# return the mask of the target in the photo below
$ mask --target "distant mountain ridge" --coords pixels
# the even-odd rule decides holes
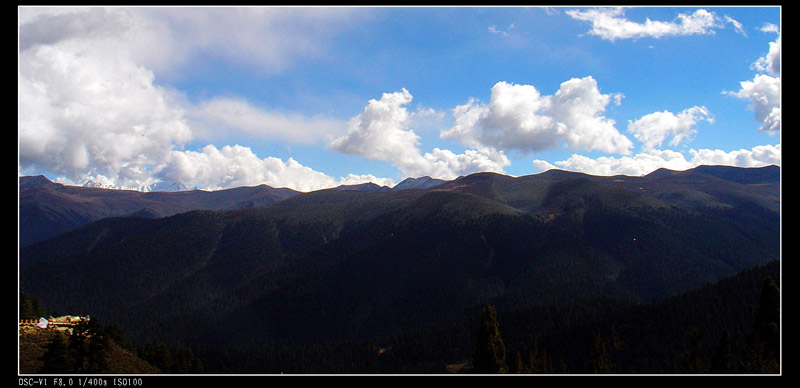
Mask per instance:
[[[293,190],[282,188],[277,189],[265,185],[214,191],[191,190],[187,191],[152,191],[148,192],[90,187],[69,186],[53,182],[43,176],[19,177],[19,222],[20,246],[24,246],[65,232],[94,221],[108,217],[136,216],[154,218],[168,216],[192,210],[207,209],[213,210],[232,209],[269,205],[298,193]]]
[[[177,184],[158,187],[148,192],[68,186],[53,182],[41,175],[19,177],[20,203],[20,245],[25,246],[108,216],[132,216],[158,218],[192,210],[218,210],[270,205],[300,193],[286,188],[274,188],[264,185],[214,191],[184,190],[185,186]],[[772,197],[770,208],[776,211],[779,207],[780,167],[741,168],[725,166],[701,166],[685,171],[659,169],[643,177],[617,176],[613,177],[595,176],[561,170],[551,170],[538,174],[516,177],[492,173],[477,173],[450,181],[428,177],[408,178],[391,188],[370,183],[338,186],[336,190],[389,192],[411,189],[433,189],[466,192],[499,200],[497,190],[502,191],[503,201],[513,207],[526,202],[529,210],[542,204],[532,205],[531,198],[542,198],[548,182],[565,177],[580,177],[629,189],[647,185],[648,189],[657,191],[655,198],[679,200],[685,205],[707,206],[716,203],[720,206],[729,206],[715,196],[704,192],[702,188],[684,184],[675,186],[655,185],[659,179],[673,177],[672,183],[680,181],[679,177],[686,179],[695,174],[753,186],[748,189],[756,196],[765,195]]]
[[[767,183],[780,181],[780,176],[781,172],[780,167],[773,165],[761,167],[745,168],[717,165],[703,165],[684,171],[679,171],[662,168],[647,174],[647,177],[660,177],[669,176],[682,173],[689,173],[691,172],[703,174],[739,183],[748,184]]]
[[[179,182],[170,182],[162,181],[149,185],[143,185],[136,188],[128,188],[104,184],[89,179],[82,187],[91,188],[98,188],[120,190],[131,190],[143,192],[150,192],[165,191],[169,192],[178,191],[197,190],[196,187],[193,189]]]

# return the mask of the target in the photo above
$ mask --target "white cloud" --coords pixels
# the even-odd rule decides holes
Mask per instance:
[[[695,166],[700,165],[728,165],[742,167],[757,167],[769,165],[781,165],[781,147],[779,143],[776,145],[770,145],[756,146],[749,150],[743,149],[728,152],[717,149],[713,150],[711,149],[691,150],[692,157],[691,161]]]
[[[160,167],[159,162],[163,160],[174,144],[181,144],[192,139],[192,133],[183,117],[183,110],[174,103],[175,99],[170,91],[153,84],[154,73],[122,57],[111,55],[98,55],[90,45],[77,50],[68,43],[56,45],[36,46],[19,54],[18,98],[19,108],[18,133],[19,161],[22,166],[31,165],[77,180],[84,176],[99,175],[117,178],[119,185],[135,187]]]
[[[724,91],[723,94],[729,95],[748,100],[752,103],[749,108],[754,111],[756,120],[760,123],[760,130],[773,134],[779,132],[781,128],[781,79],[780,74],[781,38],[779,34],[774,42],[770,42],[768,53],[752,64],[753,69],[771,74],[756,74],[752,81],[740,81],[740,90],[735,92],[731,91]],[[780,34],[778,27],[769,24],[762,27],[762,31],[773,32]]]
[[[514,23],[511,23],[506,30],[499,29],[495,26],[493,25],[489,27],[488,26],[488,31],[493,34],[498,34],[504,37],[508,37],[509,36],[509,32],[514,29],[515,25]]]
[[[333,140],[330,145],[332,149],[348,154],[360,155],[374,160],[389,161],[397,161],[402,164],[406,163],[419,156],[419,136],[408,128],[409,113],[404,106],[411,102],[413,96],[405,89],[399,92],[384,93],[380,100],[370,99],[362,114],[355,117],[348,122],[348,133]]]
[[[636,138],[643,143],[643,149],[647,151],[661,146],[668,136],[673,136],[668,144],[675,146],[690,139],[697,131],[693,128],[699,121],[704,120],[710,122],[714,121],[706,107],[695,106],[684,110],[676,115],[670,111],[656,112],[646,115],[635,121],[629,121],[628,130]]]
[[[745,99],[751,102],[749,109],[754,111],[756,120],[760,123],[760,130],[772,134],[780,132],[781,128],[781,79],[780,75],[781,49],[781,40],[779,27],[773,24],[765,24],[760,30],[764,32],[774,32],[779,34],[774,42],[770,42],[768,53],[754,62],[750,68],[754,70],[769,73],[755,75],[752,81],[740,81],[740,91],[723,91],[723,94]]]
[[[176,8],[156,7],[142,9],[147,17],[169,25],[172,37],[181,52],[187,53],[187,58],[194,55],[208,55],[246,66],[252,69],[269,74],[278,73],[300,60],[324,59],[330,46],[329,42],[339,31],[350,26],[367,11],[358,8],[338,7],[185,7]]]
[[[357,184],[371,182],[381,185],[393,186],[393,180],[386,178],[379,178],[372,175],[350,175],[337,179],[303,165],[290,157],[285,161],[275,157],[259,158],[250,148],[237,145],[217,148],[213,145],[208,145],[199,151],[173,151],[162,173],[164,179],[211,190],[234,187],[264,184],[274,187],[286,187],[301,191],[310,191],[339,186],[343,184]]]
[[[729,23],[733,26],[735,31],[740,34],[746,36],[748,36],[747,35],[741,23],[738,21],[727,15],[724,15],[724,18],[725,22]]]
[[[241,98],[216,97],[198,104],[189,113],[194,129],[198,134],[203,133],[204,137],[211,138],[218,137],[212,132],[224,132],[233,131],[242,132],[258,138],[274,140],[284,140],[294,143],[312,144],[344,131],[345,123],[337,120],[320,117],[309,117],[296,113],[285,113],[265,110],[255,106]]]
[[[299,60],[323,59],[330,47],[328,43],[339,32],[369,12],[359,8],[337,7],[142,7],[38,8],[20,7],[20,49],[25,50],[35,45],[89,39],[117,52],[122,51],[139,63],[163,75],[179,75],[178,69],[192,59],[207,56],[219,58],[268,74],[277,74]]]
[[[651,150],[631,156],[615,157],[599,157],[594,159],[581,155],[572,155],[569,159],[552,164],[546,161],[540,160],[533,161],[534,167],[541,171],[556,168],[596,175],[607,176],[620,175],[639,176],[647,174],[660,168],[665,168],[675,170],[684,170],[703,165],[726,165],[742,167],[756,167],[781,164],[781,149],[779,145],[771,145],[757,146],[750,150],[744,149],[729,151],[707,149],[693,150],[688,151],[692,158],[687,159],[682,153],[670,150]]]
[[[342,24],[349,12],[324,8],[258,8],[254,9],[214,8],[172,10],[168,8],[21,8],[19,14],[18,141],[19,171],[51,172],[58,181],[80,184],[90,180],[109,186],[136,188],[167,180],[210,189],[263,183],[302,190],[334,186],[341,182],[392,182],[372,175],[349,175],[339,181],[302,165],[293,159],[258,158],[247,147],[227,146],[220,149],[210,145],[198,152],[182,150],[187,143],[204,138],[220,137],[222,132],[236,131],[263,138],[305,143],[314,142],[344,130],[344,123],[335,120],[264,110],[238,98],[214,98],[192,106],[184,96],[155,83],[156,73],[174,70],[193,55],[209,55],[264,68],[268,72],[279,71],[282,66],[307,55],[313,57],[324,52],[329,26]],[[194,33],[193,39],[182,39]]]
[[[780,74],[781,40],[780,34],[777,39],[769,44],[769,51],[765,56],[760,58],[752,65],[754,69],[764,72],[767,72],[772,75],[779,76]]]
[[[770,23],[765,23],[759,30],[763,32],[766,32],[771,33],[769,32],[779,33],[780,31],[779,27],[777,25]]]
[[[749,100],[753,103],[750,107],[755,113],[756,120],[760,123],[760,130],[775,133],[779,132],[781,128],[781,79],[777,77],[772,77],[768,75],[759,74],[755,76],[752,81],[744,81],[740,82],[741,89],[736,92],[723,92],[726,94]]]
[[[353,174],[348,174],[347,176],[341,177],[338,181],[338,185],[354,185],[366,183],[373,183],[381,186],[394,187],[396,183],[390,178],[377,177],[371,174],[365,174],[361,175]]]
[[[468,146],[482,146],[526,153],[556,148],[562,142],[573,149],[596,150],[612,153],[628,154],[633,143],[615,128],[615,121],[602,115],[613,96],[600,93],[595,80],[590,76],[582,78],[574,78],[562,83],[558,91],[553,96],[544,96],[533,86],[499,82],[492,87],[489,105],[480,105],[473,99],[453,109],[455,124],[449,129],[441,132],[441,137],[456,139]],[[619,103],[621,94],[612,98]]]
[[[32,8],[20,7],[19,47],[21,52],[41,46],[69,47],[76,52],[93,55],[115,55],[129,60],[152,71],[163,72],[169,69],[174,69],[183,64],[190,47],[183,47],[176,40],[171,29],[172,25],[166,21],[150,17],[147,12],[148,8],[102,7]]]
[[[691,14],[680,14],[672,21],[653,21],[648,18],[644,23],[633,22],[624,17],[625,8],[596,8],[585,10],[566,10],[567,15],[577,20],[591,23],[592,28],[588,33],[613,42],[618,39],[658,38],[669,36],[704,34],[713,34],[715,28],[721,28],[715,14],[700,8]]]
[[[678,170],[683,170],[691,167],[690,163],[686,161],[681,153],[669,150],[651,150],[648,152],[640,153],[632,156],[612,157],[605,156],[594,159],[582,155],[574,154],[567,160],[555,162],[555,165],[539,160],[534,160],[534,166],[542,172],[552,168],[561,168],[567,170],[602,176],[623,175],[638,176],[646,174],[662,167]]]
[[[487,147],[478,147],[474,150],[468,150],[458,155],[448,150],[435,149],[423,155],[419,148],[421,138],[410,128],[411,116],[405,106],[412,102],[412,96],[405,88],[398,92],[383,94],[380,100],[371,99],[361,114],[352,118],[348,123],[348,133],[331,141],[330,145],[331,149],[348,154],[363,156],[370,159],[390,162],[396,166],[404,176],[418,177],[425,175],[437,178],[450,179],[472,172],[483,171],[492,171],[499,172],[511,163],[503,153]],[[430,110],[422,110],[422,116],[430,116]]]
[[[429,153],[425,153],[422,158],[426,161],[422,165],[406,168],[406,175],[413,177],[417,177],[427,175],[435,178],[446,179],[454,179],[460,176],[466,175],[477,172],[492,172],[503,173],[505,167],[510,166],[510,161],[503,152],[494,149],[490,147],[477,147],[477,149],[469,149],[460,154],[456,154],[451,151],[444,149],[435,148]]]

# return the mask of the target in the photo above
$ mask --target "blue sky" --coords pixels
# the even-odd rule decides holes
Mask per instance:
[[[81,185],[89,180],[103,185],[137,189],[163,181],[207,189],[263,184],[306,191],[368,181],[391,186],[406,178],[426,175],[447,179],[488,170],[518,176],[558,168],[601,175],[642,175],[661,167],[683,170],[703,163],[748,166],[780,164],[780,7],[631,8],[409,7],[199,7],[67,8],[19,7],[19,175],[43,174],[62,183]]]

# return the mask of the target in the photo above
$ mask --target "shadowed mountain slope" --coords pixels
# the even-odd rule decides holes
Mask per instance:
[[[151,218],[163,217],[192,210],[204,209],[215,210],[244,208],[269,205],[296,194],[293,190],[283,188],[277,189],[264,185],[215,191],[146,192],[71,186],[55,183],[42,176],[19,178],[19,238],[20,246],[26,246],[106,217],[133,216]]]
[[[108,217],[20,250],[20,282],[47,308],[79,314],[95,314],[121,324],[136,342],[157,338],[172,343],[215,347],[359,340],[465,319],[490,302],[506,312],[593,298],[598,295],[632,301],[648,301],[667,297],[780,257],[780,181],[758,179],[758,183],[745,184],[693,171],[642,177],[599,177],[561,171],[515,178],[489,173],[474,174],[430,188],[389,191],[326,190],[297,194],[268,206],[233,210],[193,211],[156,219],[129,217]]]

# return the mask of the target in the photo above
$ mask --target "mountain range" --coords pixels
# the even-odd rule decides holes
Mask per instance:
[[[92,187],[88,186],[79,187],[55,183],[43,176],[25,176],[19,178],[19,242],[21,247],[65,232],[106,217],[122,217],[133,216],[149,218],[159,218],[197,209],[217,210],[242,208],[269,205],[299,193],[286,188],[274,188],[264,185],[215,191],[205,191],[199,190],[158,192],[154,191],[146,192]]]
[[[335,341],[361,341],[462,321],[490,303],[504,313],[592,300],[599,296],[638,303],[662,299],[781,258],[781,173],[779,167],[749,168],[703,166],[687,171],[658,170],[643,177],[617,176],[603,177],[557,170],[521,177],[481,172],[449,181],[429,181],[430,186],[384,189],[374,186],[329,189],[306,193],[260,186],[213,192],[137,193],[61,186],[37,177],[20,180],[20,284],[46,307],[66,313],[99,316],[122,325],[134,341],[160,340],[176,346],[190,345],[208,349],[320,344]],[[35,236],[36,230],[47,229],[51,237]],[[60,232],[50,225],[59,223],[70,231]]]
[[[91,181],[80,187],[55,183],[40,175],[19,177],[19,246],[26,246],[103,218],[132,216],[158,218],[192,210],[226,210],[269,205],[299,193],[287,188],[274,188],[263,184],[255,187],[241,187],[216,191],[190,190],[184,185],[175,182],[155,185],[147,190],[124,190],[112,187],[104,187]],[[402,190],[409,188],[430,188],[446,181],[427,177],[408,178],[392,188],[378,186],[373,183],[338,186],[337,190],[382,191]]]

